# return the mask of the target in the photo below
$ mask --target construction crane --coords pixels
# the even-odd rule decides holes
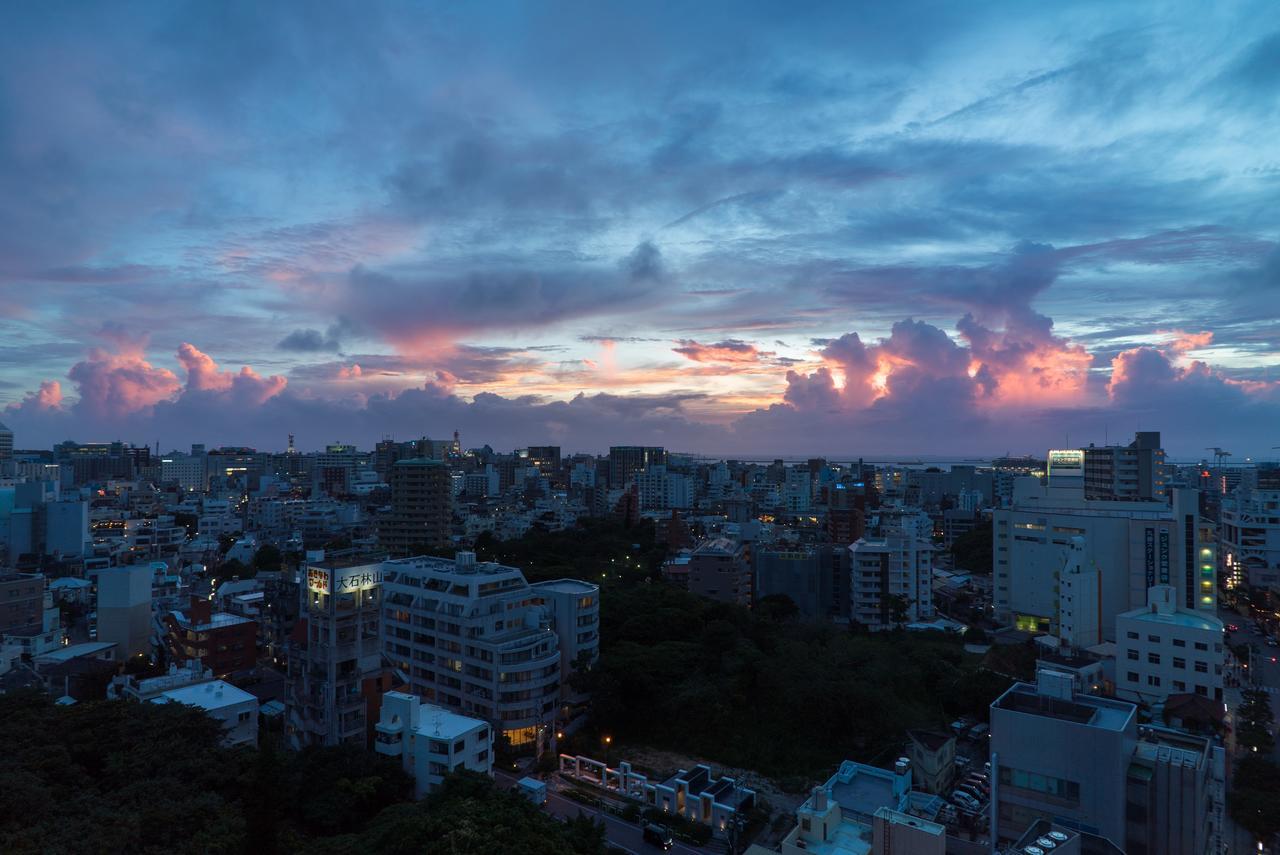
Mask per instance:
[[[1223,458],[1232,456],[1232,453],[1219,447],[1206,447],[1205,450],[1210,450],[1214,452],[1214,476],[1218,483],[1218,490],[1222,493],[1226,493],[1226,485],[1221,470]]]

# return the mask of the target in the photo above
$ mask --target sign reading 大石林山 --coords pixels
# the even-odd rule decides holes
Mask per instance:
[[[309,567],[307,573],[308,589],[318,593],[346,593],[364,590],[380,585],[383,580],[383,571],[379,565],[367,565],[335,570],[318,567]]]

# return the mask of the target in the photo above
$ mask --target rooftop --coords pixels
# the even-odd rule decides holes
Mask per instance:
[[[590,594],[598,591],[598,586],[590,583],[572,579],[562,579],[533,583],[532,588],[575,594]]]
[[[153,703],[176,702],[198,707],[207,711],[211,711],[248,702],[257,703],[257,699],[251,694],[221,680],[214,680],[209,682],[169,690],[152,699]]]
[[[1136,620],[1148,623],[1210,631],[1222,632],[1224,625],[1216,617],[1183,611],[1164,613],[1152,610],[1148,607],[1144,607],[1119,614],[1118,618]]]
[[[115,642],[87,642],[66,646],[37,657],[38,662],[45,663],[64,662],[73,659],[83,657],[95,657],[116,646]]]
[[[415,732],[420,735],[450,740],[458,738],[479,726],[485,726],[486,722],[480,719],[472,718],[451,712],[439,706],[424,703],[421,707],[420,720]]]
[[[1092,695],[1076,695],[1072,700],[1038,693],[1035,685],[1024,683],[1016,683],[992,704],[993,708],[1030,715],[1035,715],[1118,732],[1124,731],[1137,712],[1133,704]]]

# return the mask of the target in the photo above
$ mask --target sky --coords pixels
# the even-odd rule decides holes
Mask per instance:
[[[1272,2],[1086,3],[71,3],[51,2],[11,8],[0,34],[0,417],[25,449],[69,439],[283,448],[291,432],[300,448],[461,433],[464,447],[556,443],[573,452],[644,443],[708,455],[983,456],[1128,440],[1136,430],[1160,430],[1171,456],[1197,460],[1209,445],[1252,457],[1280,455],[1280,344],[1280,21]]]

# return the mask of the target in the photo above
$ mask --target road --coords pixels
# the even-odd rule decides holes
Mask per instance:
[[[625,821],[617,817],[571,800],[548,789],[546,809],[550,814],[562,819],[570,819],[583,814],[603,822],[606,828],[606,836],[611,845],[625,849],[637,855],[663,852],[659,847],[644,842],[640,826]],[[680,855],[707,855],[707,850],[690,846],[676,840],[668,852]],[[498,785],[505,788],[514,787],[518,777],[495,769],[493,774]]]
[[[1228,723],[1234,730],[1236,710],[1242,699],[1242,689],[1249,686],[1252,680],[1269,694],[1276,720],[1280,722],[1280,660],[1280,648],[1267,646],[1264,634],[1252,632],[1249,628],[1250,619],[1230,609],[1219,607],[1218,616],[1224,624],[1238,626],[1237,630],[1228,634],[1229,643],[1234,646],[1250,643],[1256,648],[1250,667],[1244,670],[1239,663],[1228,666],[1227,673],[1239,680],[1239,685],[1226,688],[1224,694],[1228,709]],[[1230,852],[1256,852],[1254,838],[1228,818],[1224,830]],[[1235,754],[1234,733],[1227,740],[1228,751]],[[1280,746],[1278,746],[1272,758],[1280,762]],[[1232,764],[1229,759],[1227,775],[1230,782]]]

